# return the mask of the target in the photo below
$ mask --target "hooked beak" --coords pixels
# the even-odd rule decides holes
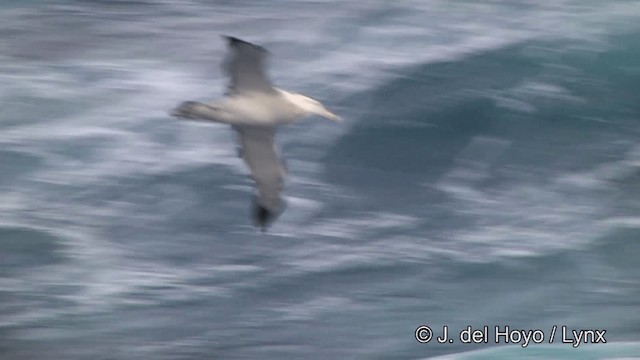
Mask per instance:
[[[341,122],[342,120],[342,118],[331,112],[325,108],[324,108],[317,114],[319,115],[333,121],[337,122]]]

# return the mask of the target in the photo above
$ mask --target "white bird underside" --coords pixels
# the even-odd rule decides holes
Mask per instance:
[[[286,171],[278,156],[274,142],[275,126],[293,122],[309,114],[315,113],[333,120],[339,119],[318,102],[303,95],[290,93],[273,87],[265,73],[264,68],[268,51],[261,47],[233,37],[226,37],[230,53],[223,66],[230,78],[226,98],[207,104],[192,101],[184,102],[172,112],[173,116],[196,120],[205,120],[230,124],[237,131],[241,157],[247,165],[256,184],[257,194],[253,215],[255,225],[264,229],[282,211],[282,202],[280,198]]]
[[[282,190],[284,177],[286,174],[286,170],[281,161],[279,160],[274,141],[275,130],[271,127],[255,127],[244,126],[240,127],[234,127],[238,135],[238,141],[240,148],[240,156],[244,161],[250,170],[258,191],[259,204],[270,211],[276,212],[281,207],[280,194]]]

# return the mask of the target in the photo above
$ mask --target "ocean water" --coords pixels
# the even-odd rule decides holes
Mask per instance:
[[[575,0],[381,1],[301,1],[35,0],[1,2],[0,16],[0,359],[491,359],[640,359],[640,2]],[[249,218],[252,185],[236,152],[231,131],[226,126],[178,122],[167,113],[182,100],[207,100],[223,95],[226,81],[218,66],[226,50],[221,34],[233,35],[263,45],[271,51],[270,75],[277,86],[317,98],[346,120],[341,126],[315,117],[283,129],[278,138],[290,172],[286,185],[287,210],[265,235],[253,229]],[[606,343],[573,345],[562,342],[560,334],[549,344],[552,326],[581,330],[606,330]],[[494,326],[544,333],[543,344],[495,341]],[[490,329],[487,343],[465,344],[457,337],[467,326]],[[424,324],[434,330],[434,339],[427,344],[416,341],[415,330]],[[446,325],[453,342],[435,342]]]

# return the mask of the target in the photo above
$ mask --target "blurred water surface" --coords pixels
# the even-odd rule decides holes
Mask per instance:
[[[364,1],[67,1],[4,1],[0,7],[0,359],[419,359],[446,355],[446,359],[548,358],[613,359],[640,355],[640,149],[637,144],[640,130],[640,1],[399,1],[392,3]],[[183,99],[205,100],[221,96],[226,82],[218,66],[226,49],[220,34],[234,35],[263,45],[273,52],[270,75],[280,87],[314,96],[347,120],[343,126],[312,118],[283,130],[279,137],[291,173],[286,185],[288,209],[268,233],[262,236],[249,226],[251,183],[235,151],[232,133],[224,126],[179,123],[166,112]],[[413,331],[422,324],[458,330],[486,325],[549,331],[553,324],[578,329],[606,329],[607,343],[573,349],[569,344],[517,345],[418,344]]]

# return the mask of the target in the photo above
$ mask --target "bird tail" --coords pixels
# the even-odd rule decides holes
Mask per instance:
[[[171,112],[171,116],[178,117],[190,120],[204,120],[224,123],[228,123],[225,118],[225,113],[218,107],[194,101],[187,101],[182,103]]]

